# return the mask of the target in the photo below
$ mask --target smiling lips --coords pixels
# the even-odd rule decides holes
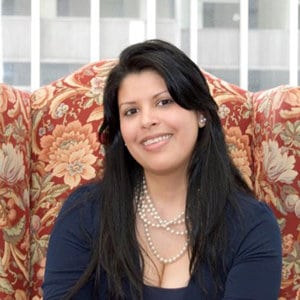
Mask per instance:
[[[161,142],[162,141],[170,139],[171,135],[172,134],[166,134],[168,135],[164,135],[153,138],[147,139],[143,141],[143,145],[147,146],[150,145]]]

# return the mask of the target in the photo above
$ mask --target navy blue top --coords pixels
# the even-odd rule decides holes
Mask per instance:
[[[229,248],[226,266],[229,271],[224,280],[224,291],[216,297],[213,296],[213,279],[209,270],[204,268],[204,278],[208,291],[208,295],[203,292],[196,280],[192,277],[186,287],[170,289],[143,285],[143,300],[184,300],[212,299],[235,300],[274,300],[278,299],[281,275],[281,241],[279,228],[273,213],[267,205],[248,196],[240,195],[239,199],[242,215],[242,221],[240,226],[232,213],[228,212],[229,228]],[[78,279],[85,269],[88,263],[92,249],[91,240],[95,240],[98,229],[100,213],[99,204],[99,189],[97,184],[90,184],[81,187],[70,196],[64,204],[52,232],[48,248],[45,278],[43,286],[44,299],[60,299]],[[74,299],[93,299],[93,286],[91,282],[85,285]],[[105,294],[107,286],[106,277],[102,275],[99,290],[99,299],[106,299]],[[130,299],[129,288],[125,288],[128,295],[126,299]]]

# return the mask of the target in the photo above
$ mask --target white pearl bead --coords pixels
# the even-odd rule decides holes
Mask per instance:
[[[161,218],[152,201],[148,193],[145,179],[143,179],[142,190],[142,197],[138,197],[137,193],[135,196],[135,200],[137,207],[137,211],[139,216],[142,221],[144,226],[145,236],[150,249],[155,257],[161,262],[165,264],[172,263],[178,259],[184,254],[188,247],[188,242],[186,241],[183,247],[178,254],[170,258],[165,258],[161,257],[152,240],[148,226],[154,228],[161,228],[170,234],[179,235],[183,236],[187,234],[187,230],[181,230],[183,231],[173,229],[171,226],[173,226],[185,223],[185,211],[182,212],[172,220],[167,220]],[[147,216],[147,212],[150,217],[149,220]]]

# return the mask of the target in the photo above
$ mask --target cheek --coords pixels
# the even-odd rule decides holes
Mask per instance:
[[[190,144],[190,143],[195,144],[198,136],[199,129],[197,119],[191,117],[190,122],[185,123],[185,126],[183,126],[184,130],[183,131],[183,135],[185,136],[186,142]]]
[[[132,127],[133,126],[131,126],[125,122],[126,123],[122,122],[120,124],[120,129],[122,137],[126,145],[127,144],[131,142],[129,141],[132,141],[134,137],[134,131]]]
[[[184,120],[184,124],[182,126],[186,132],[191,133],[198,133],[199,126],[198,125],[198,119],[196,115],[194,114],[189,114],[191,115],[187,115],[183,120]]]
[[[120,129],[121,135],[125,143],[126,143],[127,136],[126,129],[122,124],[121,122],[120,125]]]

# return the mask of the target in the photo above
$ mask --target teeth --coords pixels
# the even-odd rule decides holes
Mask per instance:
[[[150,139],[144,142],[143,144],[147,146],[148,145],[149,145],[165,140],[169,139],[171,135],[163,135],[165,136],[161,136],[156,138]]]

